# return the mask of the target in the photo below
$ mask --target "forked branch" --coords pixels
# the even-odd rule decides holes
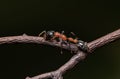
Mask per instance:
[[[30,77],[25,78],[28,79],[44,79],[48,78],[57,79],[63,79],[62,75],[68,70],[74,67],[79,61],[84,59],[88,53],[92,53],[92,51],[99,47],[103,46],[104,45],[120,38],[120,29],[117,30],[104,36],[93,41],[88,43],[87,45],[89,50],[87,51],[89,52],[85,52],[77,49],[79,48],[75,45],[73,44],[70,45],[72,47],[69,47],[69,45],[63,45],[62,48],[67,50],[71,50],[75,52],[76,53],[69,61],[59,68],[57,70],[41,74],[30,78]],[[56,47],[61,47],[61,45],[55,41],[51,42],[44,40],[44,38],[36,36],[29,36],[25,34],[22,35],[18,36],[17,36],[1,37],[0,40],[0,44],[11,43],[32,43],[43,44],[50,45]]]

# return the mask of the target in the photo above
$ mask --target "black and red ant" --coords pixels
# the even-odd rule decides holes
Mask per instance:
[[[88,51],[87,42],[85,42],[81,40],[80,40],[77,38],[75,38],[75,39],[71,37],[66,37],[68,36],[64,35],[64,31],[61,32],[63,33],[60,33],[56,31],[46,31],[48,32],[44,31],[39,34],[40,37],[43,33],[44,34],[44,38],[47,40],[51,40],[51,41],[57,38],[59,38],[60,39],[61,47],[63,43],[68,43],[66,42],[71,43],[73,43],[77,45],[79,49],[83,50],[84,51]],[[72,32],[71,33],[72,35],[76,35]]]

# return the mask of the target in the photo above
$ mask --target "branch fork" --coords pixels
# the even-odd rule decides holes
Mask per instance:
[[[95,40],[91,42],[87,43],[88,48],[88,52],[82,51],[77,49],[79,48],[74,44],[70,44],[70,48],[69,45],[67,45],[63,44],[62,48],[67,50],[74,51],[74,53],[76,53],[71,59],[59,68],[57,70],[41,74],[30,78],[31,77],[26,77],[26,79],[45,79],[49,78],[56,79],[63,79],[62,75],[66,73],[66,72],[72,68],[78,63],[82,60],[86,58],[87,54],[92,53],[92,51],[96,50],[95,49],[100,47],[106,44],[116,40],[120,38],[120,29],[119,29],[115,31],[106,35]],[[61,49],[61,45],[60,44],[55,42],[56,41],[51,42],[47,41],[42,37],[34,36],[29,36],[25,34],[18,36],[1,37],[0,38],[0,44],[3,44],[8,43],[6,44],[15,43],[31,43],[42,44],[49,45],[55,47],[60,47]]]

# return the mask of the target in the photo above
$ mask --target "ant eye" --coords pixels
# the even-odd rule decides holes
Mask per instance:
[[[49,36],[53,36],[54,35],[54,31],[48,31],[47,34]]]
[[[51,33],[50,31],[49,35],[53,35],[52,31]]]

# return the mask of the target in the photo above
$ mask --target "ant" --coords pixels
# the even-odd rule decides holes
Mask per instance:
[[[62,42],[66,42],[67,44],[67,36],[63,34],[64,32],[63,30],[62,33],[57,32],[53,31],[46,31],[48,32],[44,31],[39,34],[40,37],[43,33],[44,35],[43,36],[45,40],[47,40],[51,41],[57,38],[59,38],[59,41]]]
[[[73,43],[77,45],[79,49],[80,49],[84,51],[88,51],[87,42],[85,42],[81,40],[80,40],[77,38],[75,38],[75,39],[71,37],[66,37],[68,36],[64,35],[64,31],[61,32],[63,33],[60,33],[56,31],[46,31],[48,32],[44,31],[39,34],[40,37],[43,33],[45,35],[43,36],[45,39],[46,40],[50,40],[51,41],[57,38],[59,38],[61,45],[61,47],[63,43],[67,44],[68,42],[70,47],[70,43]],[[75,35],[72,31],[71,34],[75,36]]]

